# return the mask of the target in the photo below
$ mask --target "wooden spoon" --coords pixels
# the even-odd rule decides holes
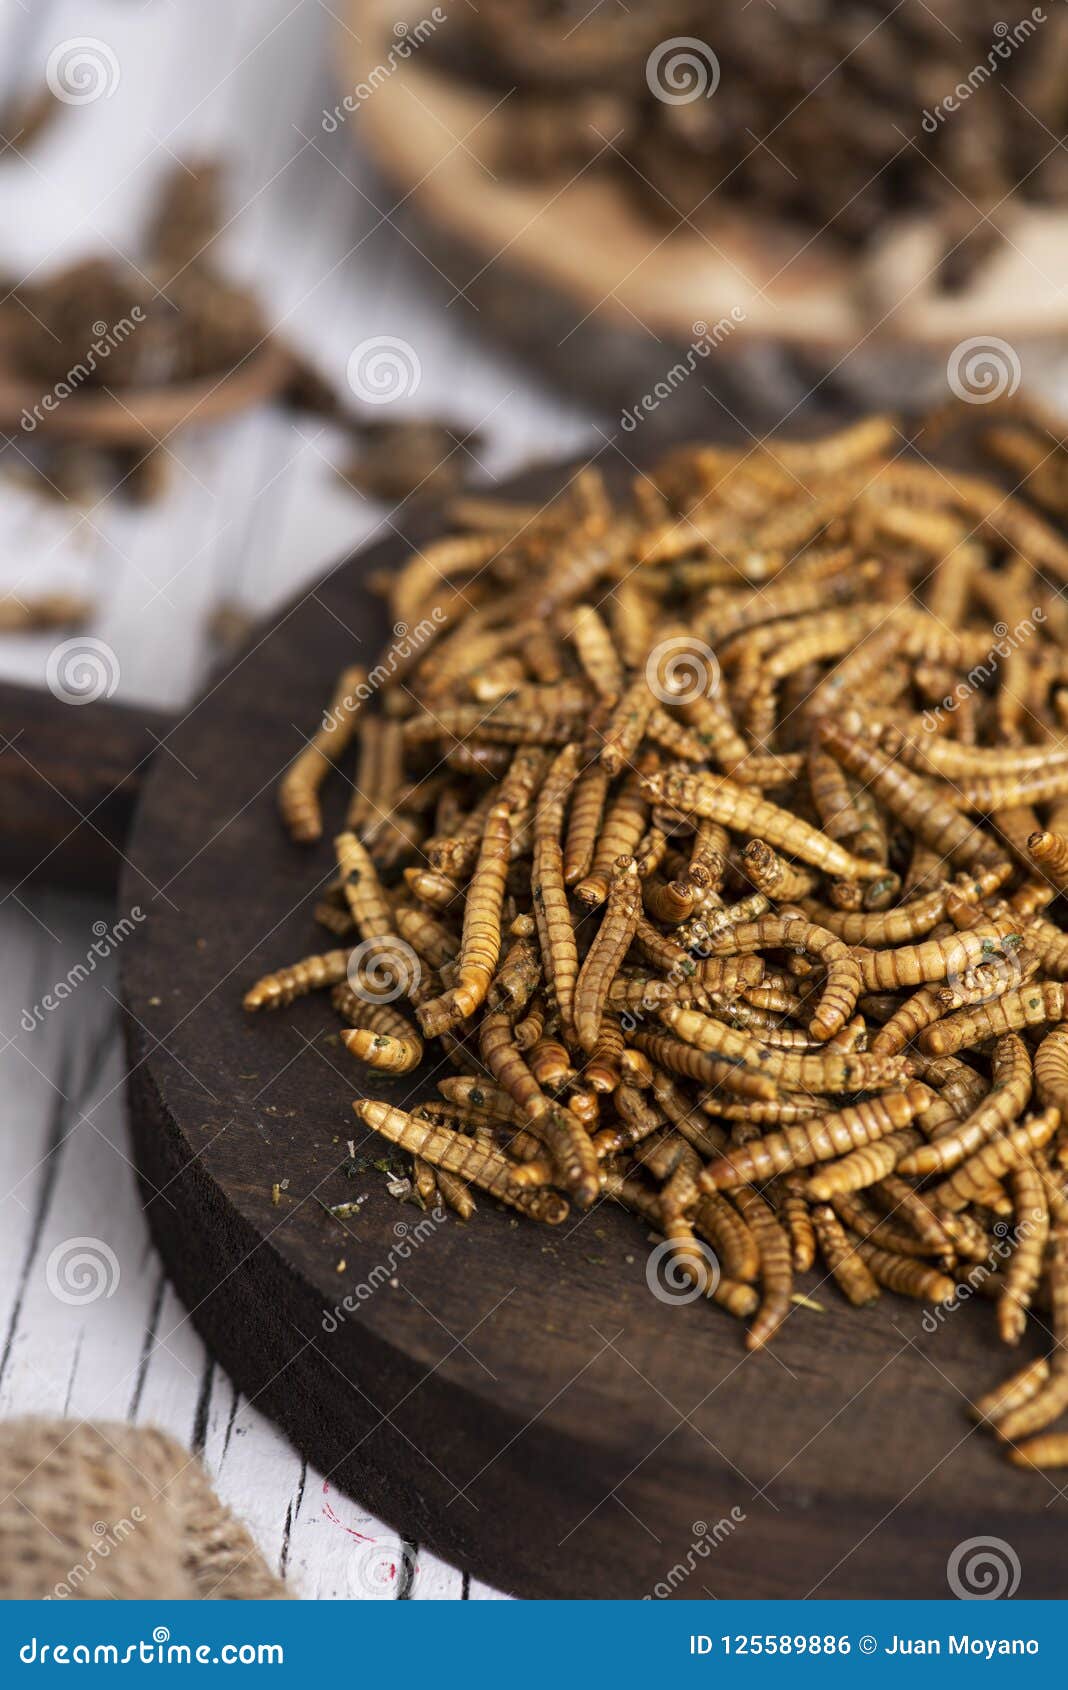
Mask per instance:
[[[215,422],[279,395],[292,372],[292,358],[279,343],[269,339],[231,371],[189,382],[150,388],[84,388],[46,408],[41,384],[19,376],[0,346],[0,433],[33,439],[39,435],[91,446],[136,448],[155,444],[178,429]]]

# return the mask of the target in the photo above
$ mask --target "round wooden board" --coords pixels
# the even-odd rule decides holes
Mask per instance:
[[[128,1019],[132,1135],[152,1231],[182,1300],[222,1366],[315,1465],[406,1535],[496,1586],[528,1596],[639,1597],[662,1585],[679,1597],[946,1597],[948,1556],[971,1537],[1002,1538],[1022,1562],[1021,1596],[1068,1596],[1068,1575],[1055,1548],[1066,1505],[1052,1479],[1015,1470],[965,1416],[966,1400],[1002,1377],[1015,1360],[995,1340],[992,1306],[978,1299],[938,1318],[887,1294],[872,1311],[849,1310],[831,1286],[807,1281],[820,1308],[797,1307],[767,1354],[746,1354],[741,1326],[712,1305],[658,1301],[647,1284],[648,1234],[636,1220],[604,1205],[550,1232],[482,1201],[472,1223],[434,1222],[392,1198],[374,1166],[346,1177],[347,1139],[373,1162],[383,1150],[359,1131],[349,1103],[360,1087],[398,1102],[433,1095],[433,1077],[369,1080],[336,1043],[337,1020],[321,995],[274,1014],[245,1016],[239,1000],[256,975],[325,945],[311,918],[312,886],[333,872],[329,843],[304,852],[285,840],[273,808],[276,774],[318,719],[337,671],[358,656],[371,664],[390,633],[367,579],[402,553],[395,537],[351,560],[287,610],[176,729],[150,775],[130,843],[119,908],[147,913],[121,952]],[[513,491],[538,498],[564,482],[563,468],[523,479]],[[327,842],[344,815],[346,784],[336,777],[327,788]],[[339,1224],[322,1207],[366,1197],[354,1219]],[[599,461],[621,483],[631,471],[608,452]],[[408,539],[425,538],[434,520],[403,523]]]
[[[693,380],[671,384],[670,412],[698,416],[712,387],[768,426],[813,386],[832,385],[875,403],[899,403],[945,392],[947,356],[970,337],[1005,338],[1018,354],[1051,347],[1068,323],[1068,219],[1061,213],[1012,204],[999,213],[1009,237],[964,292],[941,293],[934,283],[941,236],[926,219],[902,219],[861,259],[849,259],[805,231],[759,222],[722,199],[677,230],[640,214],[612,176],[592,168],[569,181],[530,184],[507,178],[495,164],[501,135],[510,121],[507,97],[463,81],[436,64],[432,39],[399,55],[396,0],[350,0],[351,26],[339,30],[337,90],[354,108],[336,107],[335,123],[372,157],[397,199],[396,215],[416,220],[412,238],[455,289],[454,305],[467,300],[482,333],[491,328],[545,374],[594,403],[621,409],[633,407],[689,355]],[[412,30],[426,10],[408,8]]]

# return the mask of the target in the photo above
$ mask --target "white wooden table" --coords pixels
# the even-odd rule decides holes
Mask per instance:
[[[398,335],[416,350],[423,374],[419,390],[388,413],[442,411],[488,433],[487,469],[497,474],[529,455],[575,450],[592,437],[591,419],[544,394],[464,332],[410,225],[358,157],[358,115],[333,136],[322,130],[322,110],[334,106],[339,18],[320,0],[0,0],[0,59],[7,87],[39,85],[56,46],[85,36],[105,45],[111,92],[69,109],[29,153],[0,158],[0,270],[21,279],[100,248],[135,256],[136,232],[161,174],[178,157],[219,150],[232,160],[232,219],[224,242],[234,273],[256,278],[273,319],[341,383],[352,347],[371,335]],[[494,1597],[424,1551],[403,1554],[392,1532],[308,1467],[213,1362],[167,1282],[147,1232],[127,1152],[115,974],[109,961],[29,1033],[23,1012],[85,957],[106,904],[24,886],[0,889],[0,1418],[35,1413],[156,1423],[201,1452],[222,1496],[248,1523],[267,1557],[304,1597]],[[260,412],[224,429],[168,441],[172,485],[163,501],[141,510],[109,497],[87,512],[49,504],[0,476],[0,592],[83,586],[98,605],[91,629],[119,658],[118,698],[178,710],[198,692],[208,659],[205,623],[221,599],[267,612],[389,517],[342,486],[329,458],[337,443],[315,425]],[[118,1266],[112,1293],[85,1304],[62,1302],[49,1288],[49,1258],[79,1237],[106,1241]],[[0,675],[41,685],[55,636],[0,637]]]

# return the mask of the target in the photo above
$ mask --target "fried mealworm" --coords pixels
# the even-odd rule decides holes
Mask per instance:
[[[813,871],[796,867],[785,860],[765,840],[753,839],[748,842],[743,853],[744,871],[758,892],[777,899],[793,901],[802,898],[813,891],[818,878]]]
[[[999,1385],[977,1398],[972,1407],[973,1418],[980,1421],[995,1422],[1032,1399],[1048,1381],[1050,1373],[1049,1362],[1045,1357],[1038,1357],[1015,1372]]]
[[[1048,1254],[1048,1276],[1050,1291],[1052,1332],[1054,1345],[1050,1358],[1048,1380],[1027,1400],[1001,1416],[995,1426],[997,1437],[1014,1444],[1051,1424],[1068,1406],[1068,1354],[1064,1347],[1068,1332],[1068,1232],[1058,1226],[1052,1233]]]
[[[476,1211],[476,1206],[466,1184],[453,1174],[442,1168],[435,1170],[437,1186],[444,1201],[463,1221],[469,1220]]]
[[[602,903],[607,893],[612,867],[618,857],[634,854],[645,831],[648,814],[648,805],[641,793],[642,774],[634,771],[624,780],[618,794],[607,806],[600,836],[596,845],[590,872],[575,885],[575,894],[581,903],[591,907]]]
[[[695,1231],[713,1246],[725,1272],[730,1278],[742,1282],[755,1281],[760,1271],[760,1252],[752,1232],[741,1216],[724,1197],[714,1193],[701,1196],[694,1211]]]
[[[649,775],[642,780],[642,791],[650,800],[717,822],[731,830],[764,840],[826,872],[850,879],[867,880],[879,877],[883,871],[881,865],[856,858],[799,818],[726,779],[702,774],[673,774],[669,772]]]
[[[611,984],[632,940],[641,904],[641,889],[633,857],[625,856],[616,860],[602,920],[579,973],[574,996],[574,1024],[579,1042],[588,1053],[595,1046],[607,997]]]
[[[1026,1027],[1041,1026],[1064,1019],[1068,1005],[1068,993],[1063,985],[1050,981],[1032,983],[1018,989],[1007,991],[993,1002],[945,1017],[928,1030],[921,1039],[922,1048],[934,1055],[951,1054],[961,1049],[971,1048],[989,1038]]]
[[[702,1172],[702,1187],[706,1190],[733,1188],[742,1183],[762,1182],[774,1176],[847,1154],[906,1126],[927,1101],[928,1093],[923,1085],[914,1084],[905,1092],[891,1092],[759,1138],[720,1157]]]
[[[243,1005],[246,1010],[253,1011],[263,1008],[277,1009],[310,992],[334,985],[346,979],[351,953],[350,949],[336,949],[328,952],[308,956],[293,964],[259,978],[244,996]]]
[[[454,1174],[466,1183],[478,1185],[502,1201],[552,1225],[558,1225],[567,1216],[568,1204],[558,1193],[538,1191],[527,1192],[513,1186],[510,1162],[499,1152],[477,1145],[463,1135],[436,1127],[384,1102],[364,1098],[353,1103],[354,1113],[377,1133],[434,1166]]]
[[[573,744],[565,747],[555,760],[539,795],[534,834],[531,891],[545,977],[565,1027],[572,1024],[574,993],[579,971],[577,947],[563,876],[563,863],[560,839],[567,796],[577,774],[578,746]]]
[[[710,943],[712,954],[759,949],[769,946],[805,952],[818,960],[825,970],[824,992],[809,1022],[809,1030],[818,1041],[825,1042],[845,1025],[852,1013],[862,985],[861,971],[850,948],[832,934],[803,919],[763,917],[754,922],[738,924]]]
[[[785,1223],[791,1246],[792,1263],[795,1273],[807,1272],[814,1264],[816,1252],[816,1236],[811,1217],[811,1212],[803,1187],[792,1182],[792,1177],[787,1175],[778,1207],[778,1211]]]
[[[350,743],[367,678],[365,669],[353,667],[343,671],[321,726],[289,766],[279,784],[277,798],[282,819],[292,838],[299,843],[312,843],[322,836],[322,821],[318,792],[329,769],[338,762]]]
[[[868,1242],[860,1242],[855,1248],[879,1285],[901,1295],[938,1304],[951,1302],[956,1292],[955,1283],[949,1276],[913,1258],[896,1255]]]
[[[337,836],[334,845],[342,886],[351,917],[362,939],[368,941],[382,938],[394,932],[393,916],[371,855],[354,833],[347,831]]]
[[[582,771],[575,782],[563,853],[563,878],[569,888],[583,879],[590,871],[606,799],[611,783],[609,775],[600,762],[593,762]]]
[[[1008,1034],[998,1040],[993,1058],[993,1087],[988,1097],[963,1121],[948,1125],[948,1130],[939,1130],[932,1141],[903,1157],[899,1167],[901,1174],[922,1176],[948,1171],[975,1154],[990,1140],[1006,1131],[1022,1114],[1030,1099],[1033,1081],[1031,1058],[1026,1046],[1016,1034]]]
[[[776,1087],[772,1079],[731,1060],[722,1060],[703,1053],[667,1035],[636,1032],[630,1035],[632,1043],[655,1063],[677,1074],[690,1078],[709,1088],[721,1088],[728,1093],[760,1100],[772,1100],[776,1095]]]
[[[742,1185],[732,1196],[756,1242],[759,1253],[762,1295],[757,1315],[747,1334],[746,1345],[751,1350],[763,1348],[789,1314],[793,1287],[793,1272],[789,1239],[759,1192]]]
[[[944,797],[933,783],[909,772],[884,751],[875,749],[826,720],[820,727],[821,744],[846,768],[861,779],[895,817],[935,851],[963,868],[991,866],[1001,855],[996,844]]]
[[[373,1069],[392,1074],[406,1074],[420,1065],[423,1053],[423,1045],[412,1029],[411,1033],[402,1037],[358,1027],[344,1030],[341,1034],[342,1041],[350,1053]]]
[[[823,1166],[807,1180],[806,1191],[811,1199],[825,1203],[837,1195],[870,1187],[893,1172],[902,1156],[920,1142],[919,1135],[910,1129],[889,1134],[875,1143],[859,1148]]]
[[[824,1204],[818,1204],[810,1211],[820,1253],[828,1269],[842,1293],[854,1307],[869,1307],[878,1300],[880,1293],[878,1284],[855,1244],[851,1243],[833,1208]]]
[[[1049,1142],[1060,1123],[1060,1112],[1055,1108],[1048,1108],[984,1145],[964,1162],[944,1181],[930,1193],[931,1200],[952,1211],[964,1209],[969,1202],[982,1200],[992,1184],[996,1182],[1023,1157]]]
[[[1031,1161],[1022,1160],[1007,1174],[1014,1207],[1014,1249],[1004,1274],[997,1312],[999,1332],[1003,1342],[1012,1346],[1018,1342],[1026,1327],[1026,1315],[1040,1280],[1050,1225],[1050,1215],[1042,1176]]]
[[[466,1018],[473,1014],[486,997],[499,959],[501,943],[501,913],[505,887],[507,858],[511,836],[510,813],[506,805],[495,805],[489,813],[478,860],[465,903],[463,929],[457,965],[457,981],[451,992],[452,1005],[458,1018]]]

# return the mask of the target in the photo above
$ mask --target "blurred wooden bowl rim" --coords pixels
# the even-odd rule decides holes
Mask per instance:
[[[886,353],[902,346],[943,355],[969,337],[1001,336],[1016,348],[1057,335],[1068,322],[1068,217],[1056,212],[1007,206],[1003,223],[1008,237],[964,293],[941,295],[932,282],[941,241],[933,226],[917,219],[900,225],[861,260],[844,260],[826,245],[793,231],[760,226],[725,204],[716,204],[704,232],[668,231],[635,212],[618,184],[595,171],[569,183],[533,185],[495,178],[488,165],[507,118],[496,94],[465,84],[435,68],[416,38],[402,55],[395,0],[349,0],[352,27],[340,30],[341,86],[336,123],[367,149],[391,185],[430,227],[469,255],[478,292],[520,275],[569,302],[576,328],[588,319],[684,344],[719,330],[721,350],[763,342],[820,352],[831,361],[861,347]],[[410,10],[409,37],[429,15],[426,6]]]

